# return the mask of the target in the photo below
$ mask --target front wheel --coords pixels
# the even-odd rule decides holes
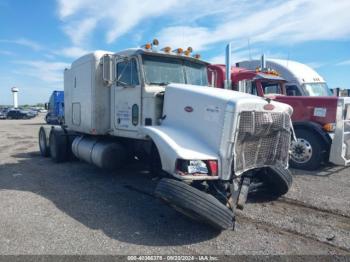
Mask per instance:
[[[223,230],[233,228],[234,220],[234,216],[233,212],[219,201],[213,196],[199,190],[183,182],[172,179],[168,179],[162,178],[158,184],[155,191],[156,195],[166,202],[176,210],[185,215],[195,220],[209,224],[218,229]]]
[[[249,187],[249,193],[263,193],[264,195],[268,195],[274,198],[277,198],[287,193],[291,187],[293,182],[293,177],[289,170],[282,167],[276,166],[267,167],[262,169],[257,173]]]
[[[295,130],[297,141],[292,141],[291,145],[291,149],[290,166],[294,168],[302,169],[307,170],[315,170],[319,168],[324,159],[325,145],[317,135],[316,133],[306,130],[300,129]]]
[[[278,197],[283,195],[287,193],[291,187],[292,185],[293,179],[291,174],[289,170],[282,167],[281,167],[273,166],[275,167],[270,167],[265,170],[266,174],[266,180],[267,186],[271,194],[272,195]]]

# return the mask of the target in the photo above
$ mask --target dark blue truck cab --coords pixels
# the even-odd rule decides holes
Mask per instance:
[[[45,118],[47,124],[54,124],[52,125],[58,124],[60,125],[64,123],[64,91],[53,91],[53,92],[50,97],[49,103],[45,105],[48,111],[48,112]]]

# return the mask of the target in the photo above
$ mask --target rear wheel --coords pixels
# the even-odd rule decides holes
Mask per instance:
[[[68,146],[67,136],[64,131],[64,130],[56,128],[52,128],[50,134],[49,139],[49,143],[50,153],[51,157],[54,162],[59,163],[67,161],[69,159]]]
[[[322,140],[314,133],[310,131],[302,129],[295,130],[297,141],[292,141],[291,146],[291,151],[290,166],[294,168],[302,169],[307,170],[315,170],[319,168],[324,159],[325,146]]]
[[[168,179],[162,178],[158,184],[155,191],[155,194],[175,209],[185,215],[195,220],[209,224],[214,227],[221,230],[233,228],[234,222],[234,213],[214,197],[195,188],[183,182],[172,179]]]
[[[38,139],[39,137],[39,146],[40,152],[43,157],[48,157],[50,154],[50,150],[49,146],[47,142],[47,137],[45,129],[42,127],[40,127],[39,132]]]

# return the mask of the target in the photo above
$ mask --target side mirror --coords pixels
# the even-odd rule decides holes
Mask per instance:
[[[47,103],[45,103],[44,106],[47,111],[49,108],[49,104]]]
[[[102,72],[103,80],[107,85],[111,85],[114,81],[115,76],[114,71],[114,65],[113,60],[114,60],[112,55],[109,55],[107,54],[102,57]]]

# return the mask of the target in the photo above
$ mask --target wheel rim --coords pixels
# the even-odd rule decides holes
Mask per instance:
[[[44,132],[42,131],[40,131],[39,140],[39,144],[41,152],[45,152],[46,148],[46,136]]]
[[[312,158],[312,154],[313,152],[311,144],[306,140],[302,138],[298,138],[297,141],[293,141],[291,145],[291,153],[292,151],[291,157],[294,162],[298,163],[303,164],[307,162]]]

